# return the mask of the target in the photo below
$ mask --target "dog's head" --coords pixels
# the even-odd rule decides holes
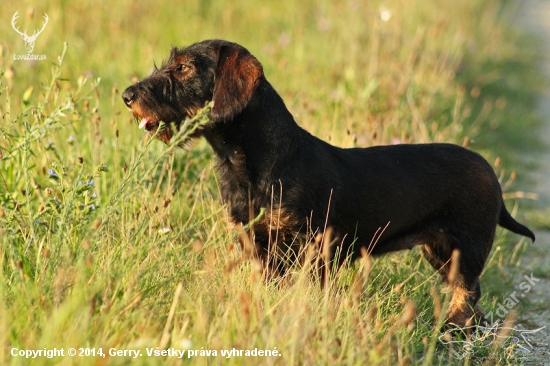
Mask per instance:
[[[259,61],[240,45],[222,40],[206,40],[183,49],[172,48],[169,58],[160,69],[156,68],[151,75],[126,89],[122,95],[125,104],[130,108],[140,127],[151,133],[156,133],[161,121],[168,124],[173,123],[178,127],[188,117],[192,117],[209,102],[214,101],[210,117],[215,122],[224,122],[232,120],[246,107],[263,75],[263,70]],[[168,144],[172,137],[172,129],[168,127],[158,132],[157,137]]]

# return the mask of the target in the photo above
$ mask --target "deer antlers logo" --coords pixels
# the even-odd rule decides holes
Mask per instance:
[[[20,34],[24,41],[26,49],[29,54],[33,51],[35,44],[36,39],[45,28],[47,24],[49,19],[47,14],[44,14],[44,20],[42,27],[39,31],[35,30],[31,36],[27,35],[27,29],[23,32],[20,31],[16,24],[16,21],[19,16],[17,10],[12,18],[11,24],[14,30],[19,34]]]

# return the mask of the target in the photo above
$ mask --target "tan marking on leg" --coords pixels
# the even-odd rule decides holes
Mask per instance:
[[[447,314],[447,320],[449,323],[453,323],[461,327],[466,325],[473,318],[474,314],[471,308],[471,304],[468,302],[468,298],[472,295],[472,292],[456,285],[453,289],[453,293],[452,297]]]

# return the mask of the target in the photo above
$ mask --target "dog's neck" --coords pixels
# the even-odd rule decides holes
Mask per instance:
[[[296,150],[310,145],[300,143],[302,139],[312,136],[297,125],[281,98],[267,80],[262,79],[256,89],[251,99],[243,111],[230,121],[213,123],[210,128],[204,131],[204,136],[212,147],[217,157],[217,167],[220,177],[222,198],[228,205],[235,222],[242,219],[235,216],[239,213],[246,212],[248,221],[248,210],[238,206],[247,205],[251,198],[263,194],[270,194],[272,185],[277,184],[273,179],[277,180],[296,155]],[[275,115],[273,111],[280,111]]]
[[[294,149],[299,147],[301,137],[309,134],[297,125],[283,101],[267,80],[263,79],[259,84],[245,109],[230,121],[214,123],[209,130],[205,131],[204,135],[216,154],[221,163],[242,163],[242,159],[235,160],[235,155],[244,155],[247,170],[252,174],[261,174],[262,170],[274,168],[268,163],[283,160],[285,155],[289,155]],[[282,111],[274,116],[273,110]]]

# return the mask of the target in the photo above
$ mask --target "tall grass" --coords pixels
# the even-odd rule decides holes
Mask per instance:
[[[496,0],[450,2],[426,1],[290,1],[205,1],[171,2],[121,1],[102,6],[92,1],[54,1],[29,10],[31,2],[4,4],[0,10],[1,52],[0,141],[0,364],[30,364],[30,360],[11,356],[11,349],[102,348],[106,356],[35,358],[31,364],[200,364],[285,364],[308,365],[335,364],[468,364],[456,356],[456,347],[431,342],[439,333],[435,325],[445,303],[438,278],[416,250],[373,260],[365,258],[338,273],[323,292],[304,269],[296,267],[284,283],[264,281],[255,262],[245,261],[220,203],[210,148],[202,141],[180,151],[142,137],[120,99],[120,91],[165,58],[171,44],[180,46],[210,37],[224,38],[244,44],[263,64],[268,78],[281,94],[300,125],[339,146],[367,146],[386,143],[443,141],[468,144],[492,160],[523,140],[532,141],[525,127],[535,124],[526,95],[537,93],[537,82],[525,86],[516,79],[531,77],[533,56],[518,47],[519,36],[506,26],[506,9]],[[510,289],[505,285],[518,270],[504,268],[526,244],[499,231],[495,249],[481,283],[488,293],[481,302],[489,308]],[[45,11],[51,20],[37,41],[34,53],[47,54],[47,61],[13,61],[13,54],[25,53],[23,42],[8,22],[17,9],[21,14],[21,29],[36,27]],[[496,350],[478,345],[473,361],[491,360],[497,364],[516,363],[512,346]],[[280,356],[223,358],[220,350],[276,350]],[[148,357],[146,351],[168,349],[197,350],[196,358]],[[514,160],[505,158],[497,169],[508,190],[513,189],[509,167]],[[143,356],[134,360],[107,354],[110,348],[141,350]],[[200,350],[217,350],[218,356],[200,356]]]

